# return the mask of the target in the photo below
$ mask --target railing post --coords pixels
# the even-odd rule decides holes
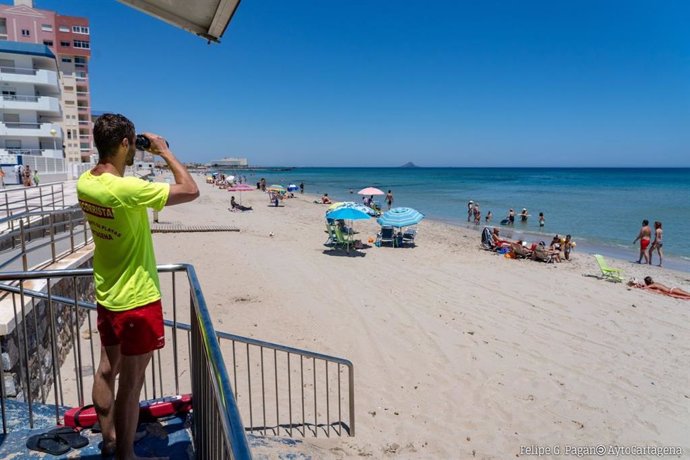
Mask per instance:
[[[21,246],[22,262],[23,270],[26,271],[28,270],[28,262],[27,258],[26,249],[23,220],[20,219],[20,238]]]
[[[42,191],[43,187],[39,186],[39,200],[40,210],[43,211],[43,200]]]
[[[51,184],[51,198],[52,208],[54,212],[56,210],[55,195],[54,190],[54,186],[55,185]]]
[[[29,210],[28,203],[27,192],[26,187],[23,191],[24,197],[25,206],[25,210],[28,214]]]
[[[54,216],[54,214],[50,214],[49,217],[49,228],[51,245],[51,249],[52,263],[56,263],[56,256],[55,239]]]
[[[70,243],[71,253],[74,253],[74,229],[72,217],[72,212],[71,212],[67,215],[69,215],[69,219],[70,237]]]
[[[12,249],[15,249],[16,246],[15,245],[14,226],[14,219],[10,220],[10,225],[11,239]],[[10,216],[12,216],[12,211],[10,211]]]

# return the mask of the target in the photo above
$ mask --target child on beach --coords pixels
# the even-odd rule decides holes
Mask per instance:
[[[485,218],[485,221],[488,225],[492,219],[492,212],[490,211],[488,211]]]
[[[539,227],[542,228],[544,227],[545,223],[544,213],[542,212],[540,212],[539,215],[539,220],[538,218],[539,223]]]

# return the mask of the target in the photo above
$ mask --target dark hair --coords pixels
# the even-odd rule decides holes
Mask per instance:
[[[649,221],[646,219],[645,218],[642,222],[643,225],[645,226],[649,224]]]
[[[106,113],[100,116],[95,123],[93,131],[94,141],[100,157],[105,158],[113,156],[116,152],[123,139],[127,138],[132,145],[135,140],[135,129],[133,123],[123,115],[119,114]]]
[[[655,221],[655,228],[662,228],[662,223],[659,221]]]
[[[653,283],[653,279],[649,276],[648,276],[644,278],[644,281],[646,285],[649,285]]]

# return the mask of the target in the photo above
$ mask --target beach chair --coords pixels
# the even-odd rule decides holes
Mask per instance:
[[[402,236],[402,241],[403,245],[408,244],[415,246],[415,239],[417,232],[416,228],[412,227],[410,227],[405,230]]]
[[[336,225],[333,230],[336,238],[336,247],[338,246],[345,247],[349,253],[350,244],[351,245],[352,243],[350,239],[349,236],[344,235],[340,228]]]
[[[331,247],[337,245],[337,238],[334,231],[334,226],[331,224],[326,224],[326,232],[328,233],[328,237],[324,245],[325,246]]]
[[[377,235],[376,246],[380,246],[385,243],[391,243],[395,248],[396,244],[396,241],[394,233],[394,227],[381,227],[381,231]]]
[[[598,264],[604,279],[615,282],[622,282],[623,280],[622,270],[610,267],[608,265],[602,256],[596,253],[594,256]]]

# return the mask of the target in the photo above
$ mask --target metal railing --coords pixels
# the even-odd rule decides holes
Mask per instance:
[[[263,434],[295,436],[295,432],[302,437],[309,435],[318,436],[320,431],[327,436],[355,435],[354,367],[349,360],[226,333],[218,332],[218,336],[228,367],[232,368],[235,398],[244,420],[248,422],[246,430]],[[345,386],[346,395],[342,390]]]
[[[223,332],[215,332],[220,352],[230,372],[235,403],[248,431],[257,434],[294,437],[319,436],[355,436],[354,368],[349,360]],[[189,347],[191,326],[178,322],[178,298],[185,298],[190,287],[180,287],[175,278],[175,271],[187,266],[159,266],[159,272],[172,272],[170,284],[161,283],[164,306],[172,304],[172,320],[166,322],[166,340],[172,340],[172,357],[161,358],[159,350],[153,364],[150,379],[151,386],[144,389],[145,393],[152,389],[154,398],[166,394],[179,394],[181,386],[178,376],[180,372],[180,357]],[[95,307],[93,303],[80,301],[75,294],[72,299],[65,300],[68,304],[82,307],[90,314]],[[160,366],[162,362],[167,362],[174,378],[170,381],[169,375],[163,375]],[[195,292],[201,297],[200,288],[189,281]],[[187,341],[178,339],[178,333],[186,333]],[[98,362],[91,349],[91,362]],[[74,369],[82,369],[77,364],[82,358],[74,362]],[[90,315],[88,321],[88,331],[92,328]],[[83,393],[77,400],[83,404]],[[209,383],[200,380],[198,384]],[[171,352],[170,347],[163,349]]]
[[[4,190],[0,191],[0,232],[4,227],[1,225],[8,219],[19,213],[27,213],[35,211],[42,211],[48,209],[57,210],[65,207],[64,183],[51,183],[22,189]]]
[[[7,227],[7,231],[0,233],[0,254],[2,258],[0,265],[0,270],[7,270],[21,258],[21,269],[25,270],[50,263],[54,263],[66,255],[71,254],[90,243],[92,238],[88,221],[79,207],[70,207],[65,209],[53,211],[19,213],[9,218],[0,219],[0,228]]]
[[[13,306],[16,344],[19,351],[18,369],[13,375],[19,379],[18,386],[28,409],[29,427],[34,425],[34,402],[39,401],[45,405],[49,400],[54,404],[56,423],[60,424],[62,416],[60,406],[83,406],[85,389],[90,385],[102,347],[94,344],[99,338],[93,334],[95,304],[85,299],[91,295],[79,292],[79,283],[93,278],[92,269],[62,270],[0,273],[0,292],[7,293],[2,301]],[[191,265],[166,265],[158,267],[159,273],[170,273],[170,286],[165,285],[164,305],[172,305],[172,319],[166,319],[166,342],[173,344],[156,351],[147,369],[144,390],[144,398],[191,391],[194,405],[192,431],[196,458],[250,459],[251,455],[245,432],[209,312],[194,269]],[[6,384],[7,371],[0,366],[1,413],[4,433],[8,431],[6,408],[7,389]],[[190,326],[178,322],[178,299],[185,297],[189,298]],[[65,356],[62,363],[58,337],[66,337],[71,356]],[[45,287],[41,290],[29,290],[24,286],[29,281],[33,286],[43,281]],[[181,272],[186,274],[187,282],[180,286],[175,275]],[[70,371],[74,372],[74,385],[62,384],[70,381]],[[39,331],[46,331],[47,342],[41,339]],[[49,370],[39,363],[50,362]],[[179,338],[181,334],[186,335],[186,341]],[[59,295],[56,291],[68,294]]]
[[[34,96],[12,95],[2,95],[2,99],[6,101],[12,101],[33,102],[38,102],[39,98],[39,96]]]

